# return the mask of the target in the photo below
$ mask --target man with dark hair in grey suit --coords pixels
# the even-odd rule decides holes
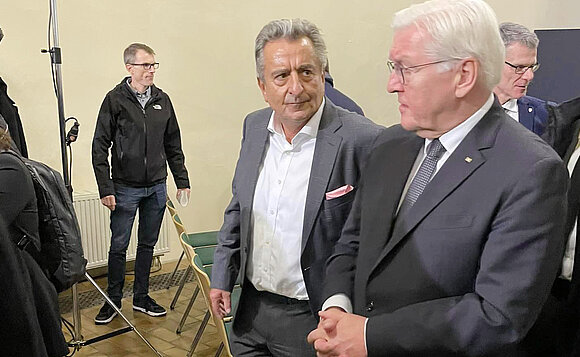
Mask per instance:
[[[324,262],[330,254],[348,215],[358,184],[361,168],[374,141],[382,129],[364,117],[337,107],[324,97],[324,69],[326,62],[326,47],[317,27],[305,19],[271,21],[256,37],[255,50],[258,85],[269,107],[249,114],[244,123],[242,146],[232,185],[233,197],[225,212],[224,222],[219,235],[212,274],[212,310],[220,317],[231,311],[230,294],[239,275],[243,289],[231,336],[231,348],[234,355],[310,356],[315,352],[306,342],[306,334],[317,325],[317,313],[321,306],[321,288]]]

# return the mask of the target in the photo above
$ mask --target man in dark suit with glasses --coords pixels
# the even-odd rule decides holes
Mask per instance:
[[[503,108],[510,117],[517,121],[536,134],[542,135],[546,129],[548,118],[548,114],[545,101],[537,98],[526,95],[527,89],[534,77],[534,73],[539,67],[537,60],[537,50],[539,43],[538,37],[527,28],[519,24],[508,22],[500,24],[500,34],[505,46],[505,60],[500,83],[494,88],[494,92]]]

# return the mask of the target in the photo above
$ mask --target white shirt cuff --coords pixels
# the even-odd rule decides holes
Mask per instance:
[[[365,355],[368,356],[368,349],[366,335],[367,337],[367,326],[369,319],[367,318],[365,319],[364,330],[364,335],[365,351]]]
[[[342,309],[348,313],[352,313],[353,311],[351,302],[349,298],[346,294],[340,293],[332,296],[327,299],[324,303],[321,310],[324,311],[331,307],[338,307]]]

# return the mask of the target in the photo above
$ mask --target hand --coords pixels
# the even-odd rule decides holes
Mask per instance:
[[[317,329],[311,332],[307,338],[309,343],[313,343],[319,357],[326,356],[367,356],[366,347],[364,336],[364,329],[366,318],[362,316],[347,313],[337,308],[331,308],[327,310],[319,313],[321,319]]]
[[[102,198],[101,199],[101,203],[105,206],[112,211],[114,211],[116,206],[116,200],[114,195],[109,195]]]
[[[230,299],[231,293],[220,289],[211,288],[210,292],[210,296],[212,312],[218,317],[223,318],[228,315],[231,311],[231,304]]]
[[[184,188],[182,189],[177,189],[176,199],[179,200],[180,194],[186,194],[187,196],[188,201],[190,197],[190,188]]]

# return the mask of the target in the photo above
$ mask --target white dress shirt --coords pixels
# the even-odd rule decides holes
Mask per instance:
[[[572,277],[573,270],[576,245],[577,225],[577,220],[575,220],[572,230],[568,238],[562,262],[560,278],[565,279],[571,281]],[[580,156],[580,147],[575,149],[569,160],[567,167],[570,177],[572,174],[575,166]]]
[[[254,195],[252,215],[252,235],[247,270],[247,277],[257,290],[270,292],[299,300],[309,300],[302,274],[300,262],[305,204],[316,141],[316,137],[325,102],[324,99],[318,110],[307,123],[289,143],[279,122],[275,121],[273,112],[268,125],[269,135],[264,159],[259,171],[259,175]]]
[[[519,110],[517,102],[517,99],[509,99],[509,100],[505,102],[502,106],[507,114],[516,121],[519,122]]]

